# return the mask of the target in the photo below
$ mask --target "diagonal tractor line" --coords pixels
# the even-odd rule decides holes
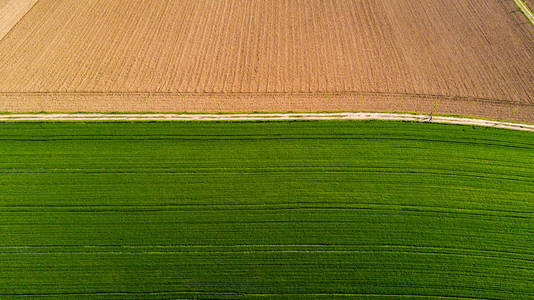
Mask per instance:
[[[513,0],[527,18],[531,23],[533,26],[534,24],[534,15],[524,1],[520,0]]]
[[[0,41],[7,36],[9,32],[13,30],[17,24],[21,21],[36,4],[39,0],[0,0]]]
[[[340,112],[342,113],[265,113],[243,114],[111,114],[89,113],[65,114],[12,114],[0,115],[0,122],[10,122],[33,121],[37,122],[56,121],[65,121],[69,122],[76,121],[82,122],[89,121],[272,121],[303,120],[385,120],[445,123],[467,125],[471,125],[529,131],[534,131],[534,125],[478,119],[440,116],[434,116],[431,120],[429,115],[399,114],[391,113]]]

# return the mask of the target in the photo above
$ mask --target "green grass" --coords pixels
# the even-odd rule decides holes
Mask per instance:
[[[399,297],[434,296],[517,299],[534,297],[534,137],[532,133],[489,128],[421,123],[373,121],[323,121],[319,122],[169,123],[0,123],[0,298],[44,295],[53,298],[218,298],[267,297],[290,298]]]

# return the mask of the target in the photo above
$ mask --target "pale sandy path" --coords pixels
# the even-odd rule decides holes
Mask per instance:
[[[254,114],[82,114],[16,114],[0,115],[0,122],[29,121],[134,121],[235,121],[290,120],[388,120],[430,122],[428,115],[399,114],[389,113],[355,113],[348,112],[344,113],[276,113]],[[466,125],[472,125],[501,128],[529,131],[534,131],[534,125],[477,119],[453,117],[434,116],[431,122],[438,123],[446,123]]]
[[[0,41],[4,37],[35,4],[38,0],[0,0]]]

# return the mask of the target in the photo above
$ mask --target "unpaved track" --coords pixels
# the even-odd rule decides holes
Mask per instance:
[[[0,40],[2,40],[4,36],[10,32],[11,30],[20,20],[35,4],[38,0],[0,0]]]
[[[144,121],[265,121],[288,120],[384,120],[411,121],[471,125],[529,131],[534,131],[534,125],[466,118],[452,117],[434,116],[430,122],[428,115],[397,114],[389,113],[368,113],[362,112],[358,113],[347,112],[343,113],[281,113],[259,114],[20,114],[0,115],[0,122],[33,121]]]

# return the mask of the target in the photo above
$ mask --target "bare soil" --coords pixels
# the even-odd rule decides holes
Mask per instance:
[[[435,112],[534,122],[534,27],[521,25],[521,16],[511,13],[515,5],[512,1],[488,0],[462,1],[405,0],[387,1],[361,0],[282,0],[278,1],[200,0],[117,1],[105,0],[40,0],[0,43],[0,112],[76,111],[105,112],[115,111],[134,112],[146,111],[187,112],[316,111],[351,110]]]

